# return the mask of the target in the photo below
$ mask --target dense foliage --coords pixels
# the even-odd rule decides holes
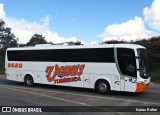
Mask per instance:
[[[149,60],[149,66],[150,70],[159,70],[160,72],[160,36],[158,37],[153,37],[147,40],[145,39],[140,40],[135,42],[137,44],[139,44],[147,48]]]
[[[7,27],[5,27],[5,23],[1,18],[0,21],[0,72],[4,71],[4,62],[6,49],[10,47],[17,47],[18,45],[18,38],[15,38],[15,35],[11,32],[11,28]]]
[[[46,38],[39,34],[35,34],[31,37],[30,41],[26,43],[26,46],[35,46],[37,44],[46,44],[47,43],[45,39]]]
[[[11,32],[11,28],[7,27],[5,27],[5,23],[1,18],[0,21],[0,52],[3,57],[5,54],[6,49],[10,47],[17,47],[18,45],[18,38],[15,38],[15,35]]]

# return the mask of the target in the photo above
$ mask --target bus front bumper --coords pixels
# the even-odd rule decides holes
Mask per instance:
[[[137,83],[137,88],[135,92],[143,92],[148,89],[150,84],[146,84],[146,85],[142,83]]]

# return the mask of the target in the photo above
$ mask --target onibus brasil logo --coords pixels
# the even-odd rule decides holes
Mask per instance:
[[[69,82],[72,82],[81,81],[81,77],[80,76],[83,72],[85,65],[85,64],[72,65],[60,66],[57,64],[53,66],[48,66],[46,67],[46,71],[45,71],[47,75],[46,75],[48,82],[52,82],[53,80],[54,84]],[[58,77],[61,79],[56,79],[56,77]]]

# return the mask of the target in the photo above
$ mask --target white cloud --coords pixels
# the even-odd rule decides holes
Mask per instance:
[[[144,18],[147,23],[154,29],[160,31],[160,0],[154,0],[150,7],[147,7],[143,9]]]
[[[45,38],[47,41],[55,43],[58,43],[70,41],[74,41],[81,40],[76,37],[70,37],[68,38],[59,36],[58,33],[54,32],[49,28],[49,24],[50,18],[49,16],[43,17],[45,18],[38,20],[40,21],[29,22],[24,19],[19,19],[21,20],[11,18],[7,16],[5,12],[3,6],[5,5],[1,4],[0,5],[0,18],[3,18],[5,21],[7,27],[11,27],[12,31],[15,35],[18,39],[19,37],[19,43],[25,43],[29,41],[33,34],[34,35],[35,33],[40,34],[42,34]],[[84,43],[83,41],[80,42]]]
[[[114,24],[106,26],[104,32],[98,36],[103,38],[103,41],[112,40],[135,40],[141,38],[149,38],[153,36],[157,36],[159,34],[160,28],[160,0],[154,0],[151,6],[147,7],[143,9],[144,19],[143,19],[140,17],[134,17],[134,18],[122,23],[118,24]],[[48,16],[46,16],[38,21],[33,22],[29,22],[24,19],[19,19],[21,20],[11,18],[7,16],[4,10],[4,5],[2,4],[0,4],[0,18],[2,18],[5,20],[6,24],[7,27],[11,27],[12,28],[12,32],[19,38],[19,43],[26,43],[30,39],[32,35],[36,33],[41,34],[44,36],[47,41],[50,41],[56,43],[64,42],[69,41],[76,41],[80,38],[74,37],[70,37],[68,38],[59,36],[57,32],[53,32],[49,27],[50,17]],[[152,31],[154,30],[149,30],[144,26],[147,24],[157,31],[157,32]],[[73,22],[77,21],[77,19],[73,17],[72,20]],[[97,42],[95,41],[94,41],[90,43],[92,44]],[[80,42],[84,43],[83,41]]]
[[[116,24],[110,25],[106,27],[104,33],[100,34],[99,36],[103,38],[103,41],[112,40],[128,40],[126,41],[135,40],[141,38],[147,38],[151,37],[155,35],[157,35],[157,33],[146,29],[145,26],[144,21],[139,17],[135,17],[135,18],[126,22],[120,24]]]
[[[158,31],[160,31],[160,0],[154,0],[151,6],[143,9],[144,19],[143,19],[140,17],[136,17],[133,19],[123,23],[119,24],[114,24],[106,26],[104,32],[98,36],[103,38],[103,41],[112,40],[128,40],[126,41],[135,40],[141,38],[149,38],[153,36],[158,36],[160,33]],[[149,30],[144,26],[147,24],[154,29],[157,30],[157,32],[153,30]]]
[[[2,4],[0,4],[0,18],[5,18],[5,16],[4,7],[3,9],[4,5]]]

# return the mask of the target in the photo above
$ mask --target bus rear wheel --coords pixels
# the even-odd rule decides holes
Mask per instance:
[[[27,75],[25,78],[25,81],[24,81],[26,85],[30,87],[34,85],[34,81],[31,75]]]
[[[101,80],[97,81],[95,89],[97,93],[104,94],[106,94],[110,92],[110,86],[108,82],[104,80]]]

